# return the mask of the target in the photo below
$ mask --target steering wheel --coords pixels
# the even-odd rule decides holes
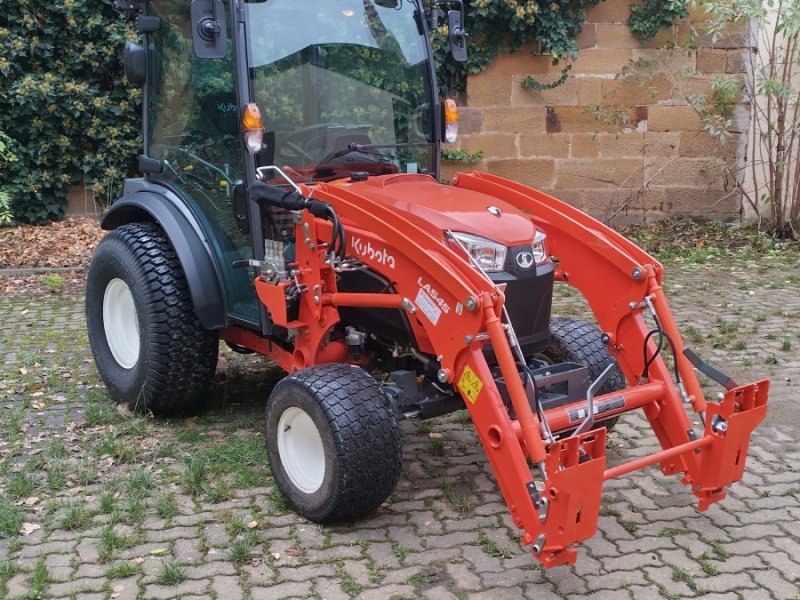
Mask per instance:
[[[276,140],[277,151],[276,158],[280,163],[300,163],[304,166],[311,163],[319,163],[333,148],[335,137],[330,135],[330,131],[340,129],[345,132],[348,127],[335,123],[317,123],[291,131]]]

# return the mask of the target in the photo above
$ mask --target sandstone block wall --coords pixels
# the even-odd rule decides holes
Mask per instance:
[[[475,168],[530,184],[610,222],[625,223],[689,216],[731,220],[740,218],[741,199],[725,166],[735,167],[743,154],[741,131],[747,131],[747,111],[737,106],[733,116],[736,133],[722,146],[702,130],[701,118],[685,99],[692,94],[710,93],[711,78],[721,73],[743,76],[747,39],[746,30],[733,30],[715,43],[702,35],[690,54],[677,46],[689,35],[690,21],[701,22],[704,15],[694,15],[645,46],[627,28],[629,0],[607,0],[587,10],[587,21],[578,39],[581,51],[566,83],[551,90],[537,91],[520,86],[527,74],[544,83],[559,77],[562,66],[551,66],[549,58],[535,55],[530,48],[499,56],[485,71],[469,77],[465,105],[461,110],[461,131],[457,148],[483,152],[483,159],[474,165],[445,163],[444,177],[455,171]],[[652,71],[648,76],[620,77],[621,72],[635,63]]]

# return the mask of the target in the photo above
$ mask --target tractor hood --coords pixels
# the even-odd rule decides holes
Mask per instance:
[[[446,230],[474,234],[509,247],[530,244],[534,237],[535,229],[530,218],[511,205],[489,195],[437,183],[432,177],[425,175],[403,174],[372,177],[364,182],[349,184],[351,191],[380,203],[399,215],[441,237]]]

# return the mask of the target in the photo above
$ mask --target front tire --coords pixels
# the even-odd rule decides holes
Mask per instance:
[[[218,354],[218,334],[202,328],[195,314],[182,268],[170,243],[159,226],[152,223],[132,223],[120,227],[107,234],[97,247],[87,275],[86,312],[89,340],[98,370],[113,400],[126,404],[131,410],[156,414],[177,413],[189,406],[208,388],[215,372]]]
[[[557,317],[552,319],[550,325],[552,340],[547,349],[542,353],[547,360],[553,364],[564,362],[572,362],[587,366],[590,378],[593,382],[607,367],[612,361],[605,344],[602,340],[602,334],[597,328],[579,319],[567,317]],[[603,386],[598,390],[597,395],[606,394],[626,388],[626,383],[624,376],[616,366]],[[603,425],[610,431],[617,422],[619,417],[604,420],[600,416],[594,426]]]
[[[296,512],[312,521],[323,522],[355,519],[373,511],[391,494],[399,479],[402,457],[402,446],[397,421],[380,385],[362,369],[344,364],[325,364],[310,367],[297,372],[281,380],[271,393],[266,409],[265,432],[268,457],[276,484]]]

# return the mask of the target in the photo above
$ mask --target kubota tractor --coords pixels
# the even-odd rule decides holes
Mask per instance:
[[[479,172],[456,174],[447,186],[438,182],[440,142],[454,140],[458,118],[453,100],[439,102],[428,31],[446,15],[453,59],[463,60],[466,50],[461,3],[437,1],[429,11],[420,0],[117,0],[118,7],[136,16],[142,41],[125,46],[127,80],[143,87],[143,153],[138,162],[142,178],[130,179],[102,222],[109,232],[97,249],[88,274],[85,309],[95,362],[112,398],[138,411],[172,414],[194,404],[213,379],[220,338],[236,351],[262,353],[289,373],[274,388],[267,403],[264,434],[276,484],[299,514],[318,522],[355,518],[374,510],[390,495],[399,477],[402,451],[398,420],[428,418],[467,408],[524,544],[546,567],[575,561],[574,544],[595,534],[603,481],[655,463],[690,487],[702,510],[725,496],[725,487],[742,477],[750,434],[766,412],[768,380],[739,386],[685,349],[662,290],[663,266],[624,237],[574,208],[530,187]],[[608,469],[605,457],[606,424],[634,409],[643,411],[664,450]],[[600,328],[569,318],[550,318],[553,283],[574,286],[585,296]],[[727,388],[712,404],[705,401],[695,367]],[[692,428],[687,408],[704,424],[701,431]]]

